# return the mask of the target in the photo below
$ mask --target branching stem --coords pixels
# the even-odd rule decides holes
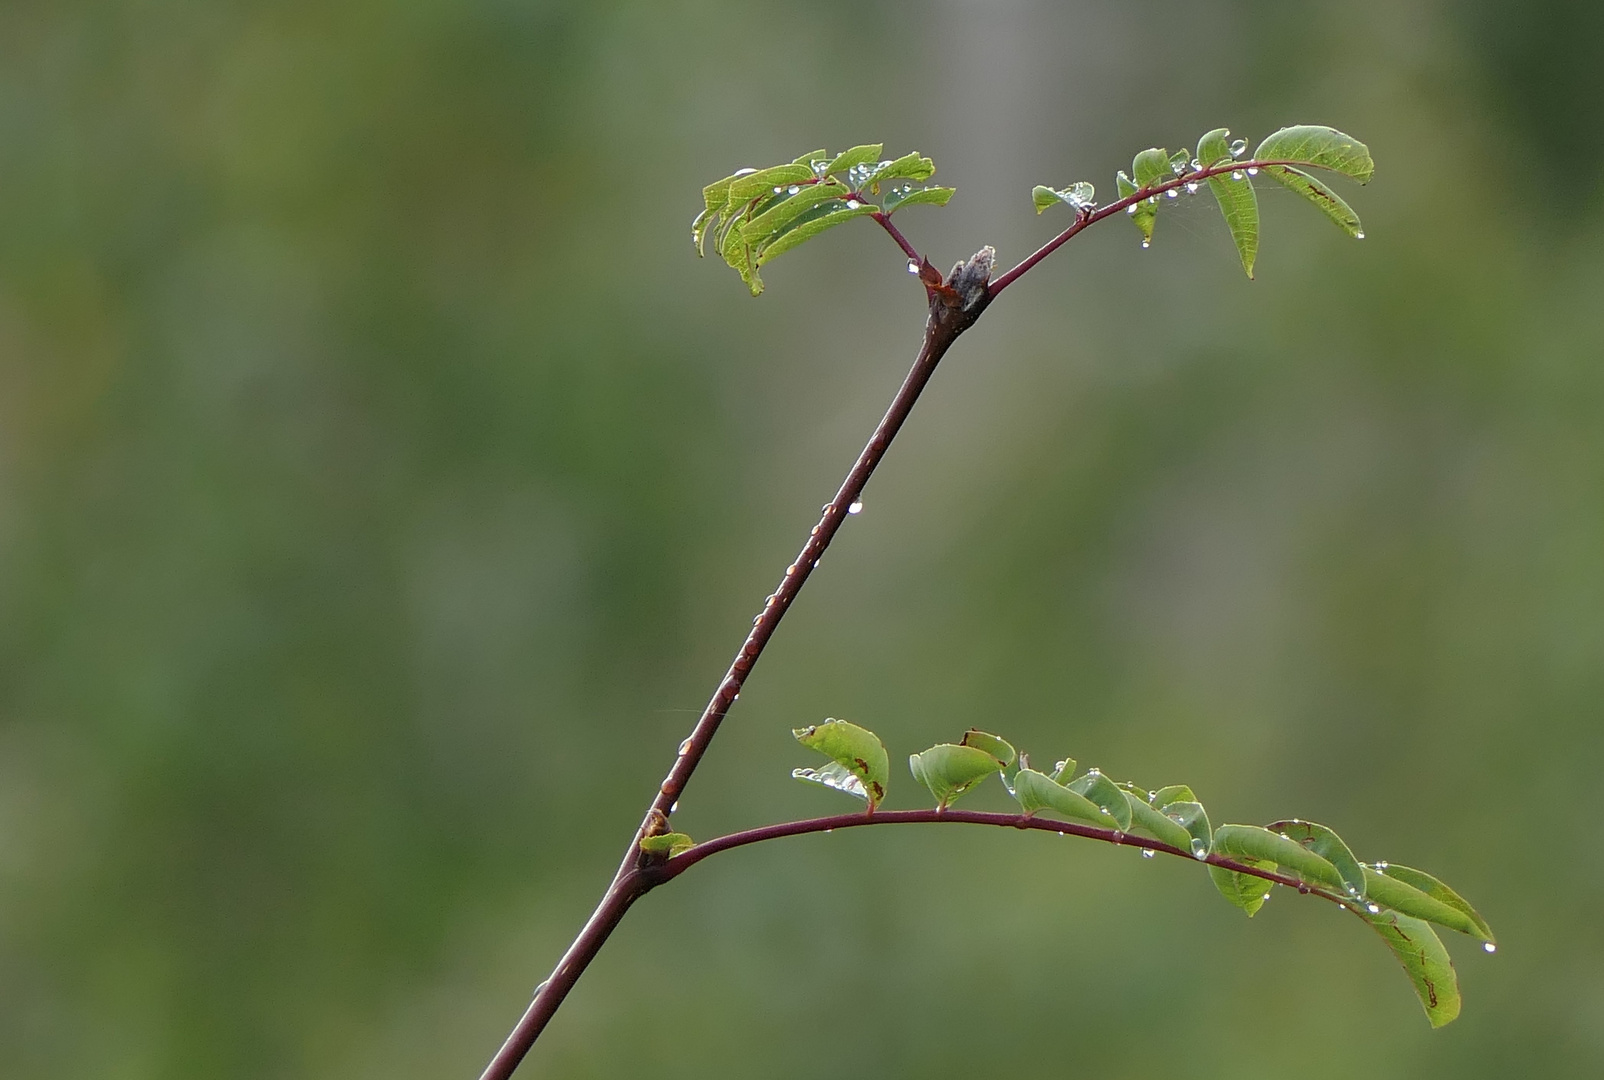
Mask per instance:
[[[774,592],[767,598],[741,648],[677,756],[626,851],[622,863],[598,905],[547,981],[538,987],[526,1011],[481,1076],[481,1080],[507,1080],[630,906],[649,889],[719,851],[778,837],[873,824],[932,822],[961,822],[1070,833],[1191,858],[1190,854],[1165,844],[1088,827],[1019,816],[956,811],[891,811],[796,822],[738,833],[702,844],[665,863],[643,867],[639,840],[665,822],[775,630],[855,504],[949,347],[1004,289],[1085,228],[1143,200],[1225,173],[1296,161],[1235,161],[1174,177],[1092,211],[1079,212],[1074,223],[1006,273],[991,280],[976,302],[964,307],[952,307],[953,289],[926,290],[932,301],[923,341],[912,367],[885,414]],[[1215,856],[1209,862],[1341,901],[1283,876],[1259,871]],[[925,260],[882,211],[870,215],[912,260],[924,266]]]

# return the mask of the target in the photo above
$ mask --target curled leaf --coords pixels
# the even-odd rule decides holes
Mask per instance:
[[[1374,174],[1374,163],[1367,146],[1347,134],[1323,125],[1298,125],[1280,129],[1266,138],[1253,154],[1254,158],[1263,161],[1286,161],[1340,172],[1362,183],[1368,182]]]
[[[1255,915],[1267,900],[1273,883],[1253,875],[1211,864],[1208,868],[1211,878],[1217,889],[1227,900],[1240,909],[1250,918]],[[1277,870],[1275,863],[1249,856],[1238,856],[1236,860],[1248,866],[1267,871]]]
[[[1211,849],[1213,853],[1235,859],[1252,858],[1276,864],[1310,882],[1343,891],[1345,886],[1334,864],[1294,840],[1259,826],[1227,824],[1215,829]]]
[[[1351,897],[1362,899],[1365,894],[1366,883],[1364,869],[1343,840],[1332,830],[1323,825],[1298,819],[1290,819],[1271,823],[1267,828],[1271,831],[1288,837],[1331,864],[1337,871],[1344,891]]]
[[[1417,919],[1422,919],[1474,937],[1491,940],[1483,931],[1485,923],[1474,913],[1440,899],[1400,878],[1366,868],[1366,907],[1373,906],[1393,910]]]
[[[911,755],[909,761],[910,770],[916,779],[936,797],[939,809],[944,809],[987,777],[1000,772],[1002,767],[997,758],[985,751],[969,746],[949,744],[939,744],[920,753]]]
[[[793,735],[801,744],[833,758],[833,764],[857,780],[858,791],[838,772],[828,766],[819,770],[794,770],[792,776],[854,794],[867,800],[871,812],[883,800],[889,780],[889,759],[883,744],[873,732],[846,721],[830,719],[824,723],[793,731]]]
[[[1096,769],[1090,769],[1086,774],[1064,785],[1069,791],[1083,796],[1099,807],[1101,814],[1100,822],[1106,827],[1111,826],[1122,832],[1131,829],[1132,810],[1124,792],[1112,781]]]
[[[671,858],[695,846],[695,842],[686,833],[670,832],[642,838],[639,845],[642,852],[651,856],[666,858]]]
[[[1348,235],[1360,239],[1364,237],[1363,227],[1356,213],[1341,197],[1314,177],[1298,169],[1287,166],[1266,166],[1263,171],[1273,179],[1299,194],[1314,205]]]
[[[1428,873],[1408,867],[1387,863],[1378,863],[1375,867],[1388,877],[1398,880],[1463,913],[1475,928],[1474,934],[1485,942],[1496,945],[1496,941],[1490,927],[1475,909],[1456,892],[1438,879]]]
[[[1096,803],[1056,782],[1045,774],[1030,768],[1020,768],[1014,779],[1014,795],[1026,815],[1033,815],[1042,810],[1050,810],[1068,818],[1106,828],[1108,824],[1108,815]]]

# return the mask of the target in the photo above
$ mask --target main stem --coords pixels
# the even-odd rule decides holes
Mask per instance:
[[[666,820],[777,627],[853,507],[944,356],[958,336],[973,323],[991,300],[983,293],[967,307],[953,307],[938,297],[933,298],[922,344],[912,366],[889,407],[808,538],[755,619],[752,628],[688,738],[681,745],[675,761],[629,845],[617,873],[595,910],[548,979],[538,987],[529,1006],[482,1075],[480,1080],[505,1080],[510,1077],[575,983],[634,901],[661,880],[641,872],[640,840],[647,834],[665,831]]]

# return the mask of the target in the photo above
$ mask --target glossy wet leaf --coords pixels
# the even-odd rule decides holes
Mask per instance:
[[[1082,795],[1104,811],[1099,818],[1101,824],[1126,832],[1131,828],[1132,810],[1124,792],[1110,779],[1097,770],[1093,770],[1063,786],[1075,793]]]
[[[824,231],[854,218],[869,215],[878,209],[871,204],[861,204],[855,208],[843,203],[838,205],[824,204],[816,209],[825,211],[815,216],[803,215],[792,227],[775,238],[764,248],[758,261],[758,265],[765,265],[776,257]]]
[[[1208,869],[1212,881],[1221,895],[1251,918],[1264,904],[1274,883],[1259,877],[1211,864]],[[1268,871],[1276,871],[1276,864],[1269,861],[1246,856],[1235,858],[1243,864]]]
[[[1399,878],[1374,871],[1366,867],[1366,899],[1368,903],[1399,912],[1417,919],[1422,919],[1477,938],[1482,938],[1484,923],[1464,910],[1439,899]]]
[[[1284,166],[1268,166],[1263,169],[1264,173],[1302,196],[1314,205],[1348,235],[1357,238],[1363,238],[1363,227],[1355,211],[1337,194],[1314,177],[1295,168]]]
[[[796,194],[788,195],[776,201],[768,208],[741,225],[744,240],[750,245],[760,246],[786,230],[817,206],[835,199],[844,199],[849,193],[843,185],[833,180],[827,182],[799,186]]]
[[[881,741],[873,732],[846,721],[831,719],[824,723],[793,731],[793,735],[800,743],[833,759],[835,763],[860,779],[864,797],[873,809],[883,799],[889,782],[889,758]],[[848,790],[816,774],[800,778]]]
[[[1066,758],[1056,763],[1054,771],[1051,775],[1051,779],[1060,784],[1067,783],[1074,775],[1079,764],[1072,758]]]
[[[824,172],[832,175],[861,165],[879,162],[883,144],[863,144],[844,151],[831,161]]]
[[[1026,814],[1031,815],[1044,810],[1050,810],[1070,819],[1102,827],[1108,827],[1108,817],[1096,803],[1054,781],[1046,775],[1033,769],[1021,768],[1014,778],[1014,796]]]
[[[1229,128],[1217,128],[1206,133],[1200,138],[1196,151],[1196,158],[1200,168],[1205,169],[1232,158],[1228,141]]]
[[[1056,189],[1038,184],[1032,191],[1033,204],[1038,214],[1050,207],[1060,204],[1066,204],[1077,210],[1095,205],[1095,186],[1088,182],[1080,181],[1064,189]]]
[[[1149,148],[1138,153],[1133,160],[1131,176],[1138,188],[1152,187],[1174,178],[1170,165],[1169,152],[1160,148]]]
[[[932,160],[915,151],[880,165],[870,174],[868,183],[877,185],[886,181],[900,179],[921,182],[929,179],[936,170]]]
[[[758,170],[731,178],[728,194],[727,210],[736,210],[744,203],[770,195],[774,186],[784,187],[815,179],[812,171],[806,165],[786,164]]]
[[[1440,1027],[1454,1020],[1460,1012],[1461,1003],[1456,974],[1446,949],[1431,927],[1423,921],[1392,911],[1377,914],[1361,911],[1360,915],[1383,939],[1402,965],[1433,1027]]]
[[[1351,897],[1361,898],[1365,895],[1366,883],[1364,869],[1343,840],[1327,826],[1298,819],[1289,819],[1272,823],[1266,827],[1272,832],[1283,834],[1331,864],[1340,877],[1344,891]]]
[[[1144,832],[1153,838],[1178,848],[1184,852],[1190,851],[1191,835],[1187,830],[1149,803],[1144,794],[1127,790],[1126,794],[1131,810],[1131,830]]]
[[[1298,125],[1281,129],[1267,137],[1254,153],[1254,159],[1264,161],[1283,161],[1334,170],[1363,183],[1373,178],[1374,163],[1367,146],[1343,132],[1321,125]]]
[[[1490,927],[1475,909],[1456,892],[1438,879],[1428,873],[1405,866],[1383,863],[1377,867],[1385,876],[1398,880],[1463,913],[1475,928],[1474,935],[1487,942],[1497,943]]]
[[[888,188],[883,201],[885,212],[889,214],[895,210],[911,205],[926,204],[942,206],[948,202],[956,190],[950,187],[930,186],[920,188],[904,193]]]
[[[1332,863],[1311,851],[1298,842],[1259,826],[1226,824],[1215,829],[1211,849],[1213,853],[1237,860],[1252,858],[1275,864],[1307,881],[1342,892],[1344,888],[1342,878]]]
[[[1260,219],[1256,196],[1251,180],[1241,171],[1209,177],[1207,181],[1223,215],[1243,268],[1250,280],[1254,277],[1254,266],[1259,245]]]
[[[856,772],[841,763],[832,761],[818,768],[794,768],[791,774],[793,778],[827,787],[867,801],[869,796],[863,780]]]
[[[685,833],[671,832],[644,838],[639,842],[641,850],[650,855],[671,858],[695,846],[695,842]]]
[[[1186,847],[1196,856],[1208,854],[1212,841],[1212,832],[1210,822],[1204,807],[1199,802],[1188,800],[1176,800],[1159,805],[1160,811],[1186,831],[1191,839]],[[1161,801],[1156,798],[1155,803]]]
[[[910,772],[936,797],[939,807],[944,808],[969,791],[982,780],[1001,771],[1001,766],[996,758],[985,751],[973,747],[950,744],[939,744],[909,758]]]

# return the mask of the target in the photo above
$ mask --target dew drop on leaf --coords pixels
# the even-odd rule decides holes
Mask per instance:
[[[1484,942],[1483,945],[1484,952],[1491,954],[1496,953],[1497,947],[1495,943],[1491,942]]]

